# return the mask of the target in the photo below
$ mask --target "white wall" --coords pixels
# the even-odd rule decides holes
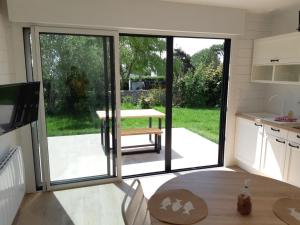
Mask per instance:
[[[272,20],[272,35],[282,34],[286,33],[295,32],[298,27],[298,12],[300,9],[300,2],[298,7],[294,7],[290,9],[276,11],[271,14]]]
[[[23,57],[20,53],[17,57],[13,54],[17,47],[21,47],[14,41],[15,37],[13,34],[14,32],[14,27],[12,23],[8,21],[6,1],[0,0],[0,84],[7,84],[11,83],[22,82],[26,80],[24,73],[18,73],[18,69],[16,67],[16,58]],[[0,137],[0,154],[14,146],[20,145],[22,148],[24,160],[26,181],[26,188],[27,192],[31,192],[35,191],[35,180],[33,166],[33,161],[32,146],[29,125],[26,126],[11,132],[5,134]],[[24,60],[23,63],[24,66]]]
[[[22,22],[40,24],[51,24],[96,27],[113,29],[117,29],[123,32],[129,29],[164,31],[213,33],[232,34],[239,34],[243,33],[244,19],[245,14],[244,10],[214,7],[158,1],[156,0],[89,0],[85,1],[81,0],[22,0],[8,0],[9,17],[12,22]]]
[[[277,114],[282,114],[287,115],[287,114],[290,110],[294,112],[294,116],[295,116],[300,119],[300,86],[296,85],[268,84],[270,85],[266,85],[265,111],[270,112]]]
[[[6,9],[6,4],[2,1],[0,1],[0,84],[7,84],[13,82],[15,78],[15,74],[14,67],[12,63],[13,56],[11,54],[11,43],[12,38],[11,33],[11,25],[8,21]],[[18,145],[17,144],[16,132],[11,132],[0,136],[0,155],[5,151],[7,151],[10,147]]]
[[[271,32],[271,21],[269,16],[258,14],[249,14],[246,15],[245,28],[245,34],[237,38],[233,39],[232,51],[231,54],[230,77],[229,84],[228,105],[226,137],[225,160],[225,165],[235,165],[234,150],[235,122],[235,116],[236,112],[249,112],[262,111],[264,107],[265,95],[264,84],[250,83],[250,79],[252,63],[253,40],[262,37],[269,36]]]
[[[264,111],[266,111],[278,114],[282,113],[287,114],[290,109],[294,112],[295,116],[300,117],[300,86],[296,85],[269,84],[265,86],[265,104]],[[272,35],[277,35],[279,34],[295,32],[298,25],[298,12],[300,9],[300,3],[299,7],[295,7],[291,9],[287,9],[271,13],[272,25]],[[279,96],[273,98],[274,95]]]

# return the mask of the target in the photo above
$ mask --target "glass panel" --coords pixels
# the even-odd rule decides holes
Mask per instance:
[[[49,161],[50,169],[50,179],[52,183],[83,178],[114,176],[114,166],[112,154],[115,152],[115,138],[110,136],[114,133],[114,107],[115,103],[114,98],[114,70],[110,69],[114,67],[113,56],[113,37],[103,36],[82,35],[47,33],[40,33],[40,42],[45,109],[47,132]],[[106,127],[101,127],[102,123]]]
[[[276,65],[275,68],[274,80],[277,81],[295,82],[299,82],[300,80],[300,65]]]
[[[218,165],[219,143],[220,109],[221,100],[222,78],[224,47],[224,40],[218,39],[180,38],[174,38],[173,78],[173,97],[172,120],[172,158],[171,169],[178,169],[214,165]]]
[[[252,80],[261,81],[272,81],[273,73],[273,66],[271,65],[254,65],[252,69]]]
[[[123,134],[121,143],[123,156],[122,159],[122,176],[162,171],[165,171],[165,153],[164,142],[165,130],[160,128],[164,128],[165,114],[165,91],[166,69],[166,39],[158,37],[128,36],[120,36],[120,43],[121,82],[121,129],[128,132],[129,135],[125,136]],[[154,132],[150,128],[158,129],[163,133],[157,135],[153,134],[149,135],[147,132]],[[143,131],[140,135],[132,135],[135,129]],[[126,117],[130,112],[132,118]]]

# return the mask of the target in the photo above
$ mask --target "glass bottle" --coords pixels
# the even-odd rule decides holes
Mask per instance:
[[[237,211],[242,215],[248,215],[251,213],[252,207],[251,198],[250,194],[249,185],[250,179],[246,179],[244,182],[244,186],[243,186],[239,195],[238,196],[237,207]]]

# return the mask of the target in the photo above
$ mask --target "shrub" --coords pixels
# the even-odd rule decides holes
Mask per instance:
[[[159,106],[163,105],[164,107],[166,100],[165,89],[158,88],[160,89],[153,89],[149,90],[148,97],[150,101],[150,105],[153,106]]]
[[[150,109],[151,107],[151,100],[150,98],[143,95],[142,95],[139,100],[139,104],[142,109]]]
[[[125,103],[132,103],[133,101],[133,100],[132,96],[126,95],[127,96],[122,96],[121,99],[122,104]]]
[[[173,87],[173,103],[178,106],[185,107],[214,107],[220,105],[221,96],[222,78],[222,65],[219,65],[215,70],[213,66],[202,66],[200,65],[194,73],[189,72],[183,77],[176,80]]]

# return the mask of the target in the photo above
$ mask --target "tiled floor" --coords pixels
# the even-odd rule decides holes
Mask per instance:
[[[102,148],[99,134],[88,134],[86,135],[81,135],[52,137],[48,138],[49,157],[51,181],[107,174],[107,160]],[[172,169],[211,165],[217,164],[218,160],[218,145],[184,128],[172,128]],[[128,175],[140,173],[144,173],[158,171],[163,171],[165,168],[165,153],[164,148],[165,142],[164,135],[162,135],[162,150],[160,154],[154,153],[127,155],[122,157],[122,175]],[[148,142],[148,135],[141,135],[137,136],[122,137],[122,145],[134,145]]]

